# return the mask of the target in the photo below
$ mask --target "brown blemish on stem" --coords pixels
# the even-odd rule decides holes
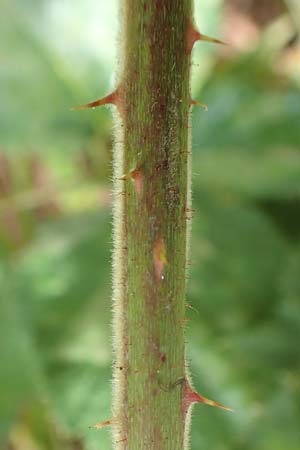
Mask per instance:
[[[132,170],[127,174],[122,175],[118,180],[125,181],[130,177],[133,182],[135,187],[136,193],[140,196],[142,192],[143,186],[143,182],[144,178],[143,174],[141,170],[137,168]]]
[[[142,193],[143,185],[143,181],[144,177],[142,172],[139,168],[135,169],[130,172],[130,176],[134,184],[137,195],[140,196]]]
[[[153,251],[155,270],[156,277],[158,281],[162,281],[164,278],[163,269],[165,264],[167,264],[166,252],[165,247],[164,240],[160,237],[156,242]]]

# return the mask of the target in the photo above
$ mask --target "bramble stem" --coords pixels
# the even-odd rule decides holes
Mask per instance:
[[[122,32],[121,37],[122,49],[120,74],[114,97],[118,109],[116,141],[114,155],[114,345],[113,429],[114,448],[120,450],[184,450],[185,412],[183,405],[185,374],[185,345],[184,334],[187,238],[188,222],[190,218],[189,193],[189,111],[191,102],[189,88],[192,0],[124,0],[121,9]]]

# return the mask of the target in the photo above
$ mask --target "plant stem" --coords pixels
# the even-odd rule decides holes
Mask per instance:
[[[180,450],[184,449],[185,419],[184,395],[186,382],[184,328],[188,221],[190,217],[189,194],[189,111],[191,102],[189,88],[191,26],[192,8],[191,0],[124,0],[121,9],[122,32],[121,37],[122,46],[121,65],[117,89],[112,97],[118,108],[117,133],[114,154],[114,347],[115,353],[113,399],[113,436],[115,449],[144,450]]]

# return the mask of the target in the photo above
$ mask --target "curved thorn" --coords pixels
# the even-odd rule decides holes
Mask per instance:
[[[205,111],[208,111],[208,106],[205,104],[199,101],[193,100],[191,100],[190,103],[192,105],[198,106],[202,107]]]
[[[96,108],[96,107],[108,104],[116,104],[116,100],[117,96],[116,92],[113,92],[105,97],[89,103],[77,106],[71,108],[71,110],[80,110],[92,108]]]

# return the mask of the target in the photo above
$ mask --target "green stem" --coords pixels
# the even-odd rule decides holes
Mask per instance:
[[[184,449],[185,421],[184,395],[185,391],[185,346],[184,333],[187,236],[189,214],[189,119],[190,99],[189,84],[190,62],[190,36],[192,9],[191,0],[125,0],[121,9],[122,33],[122,58],[118,86],[113,98],[119,109],[117,121],[117,134],[114,155],[114,180],[115,185],[114,214],[114,346],[115,355],[114,372],[113,428],[114,448],[134,450],[156,449],[163,450],[180,450]]]

